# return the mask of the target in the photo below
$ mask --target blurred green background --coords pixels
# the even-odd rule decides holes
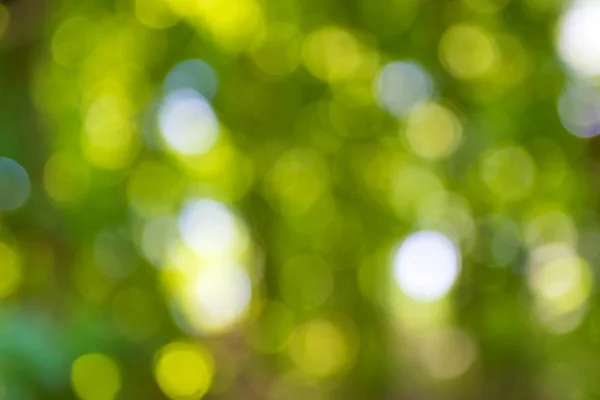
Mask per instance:
[[[600,307],[595,283],[600,261],[600,141],[600,0],[13,0],[0,6],[0,398],[9,400],[218,399],[303,400],[354,399],[442,400],[447,399],[600,399]]]

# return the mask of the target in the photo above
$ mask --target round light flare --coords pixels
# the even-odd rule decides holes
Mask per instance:
[[[587,315],[588,307],[584,306],[578,308],[570,312],[558,314],[544,305],[536,304],[534,312],[540,324],[549,332],[558,335],[566,334],[578,328],[581,324]]]
[[[589,265],[582,259],[566,244],[551,244],[538,248],[533,254],[529,277],[529,285],[541,306],[555,315],[562,315],[576,310],[582,306],[591,294],[593,275]]]
[[[176,218],[167,215],[163,215],[149,220],[144,226],[141,235],[141,240],[140,244],[142,253],[148,261],[157,267],[161,267],[163,264],[167,255],[167,250],[174,241],[177,236],[177,222]]]
[[[416,106],[430,99],[433,91],[433,83],[431,78],[427,72],[422,66],[415,62],[409,61],[397,61],[388,64],[382,68],[378,75],[374,84],[374,88],[375,96],[382,108],[395,115],[401,117],[408,115]]]
[[[496,149],[485,155],[481,167],[481,176],[484,183],[489,189],[496,199],[507,201],[518,201],[528,196],[531,191],[535,181],[536,170],[534,162],[532,158],[527,151],[520,147],[514,146],[508,146],[502,148]]]
[[[600,74],[600,42],[598,39],[600,36],[600,2],[593,0],[580,0],[575,2],[563,17],[560,23],[558,43],[558,49],[561,57],[566,64],[577,74],[583,77],[594,77]]]
[[[286,23],[275,23],[267,26],[266,36],[263,42],[252,50],[251,54],[254,64],[263,72],[269,75],[278,77],[289,74],[296,70],[301,61],[301,54],[302,38],[300,33],[295,25]]]
[[[453,112],[441,105],[429,102],[421,105],[409,116],[406,129],[406,135],[409,145],[415,153],[424,158],[433,159],[444,157],[449,155],[455,151],[459,144],[462,136],[462,127],[460,122]]]
[[[179,342],[174,342],[161,349],[157,355],[154,369],[157,382],[163,393],[168,397],[175,400],[196,399],[200,399],[207,393],[211,386],[214,374],[214,362],[211,354],[202,346],[195,344]]]
[[[575,246],[578,240],[578,233],[577,228],[572,218],[559,209],[551,209],[543,213],[534,216],[528,221],[524,227],[524,237],[527,244],[532,248],[545,244],[552,243],[563,243]]]
[[[476,359],[477,355],[477,346],[471,337],[466,333],[460,330],[452,328],[446,328],[433,331],[418,339],[418,349],[420,361],[427,373],[433,378],[439,380],[449,380],[457,378],[468,371]]]
[[[283,214],[289,216],[299,216],[305,214],[326,192],[328,176],[327,166],[320,154],[313,150],[296,148],[282,155],[268,173],[265,183],[269,199],[273,207]]]
[[[178,223],[179,231],[184,243],[198,255],[208,258],[227,258],[244,249],[246,240],[242,225],[228,207],[216,201],[205,199],[190,200],[185,204],[180,214]]]
[[[250,303],[252,295],[252,286],[250,277],[244,269],[236,265],[212,265],[200,270],[196,278],[191,280],[183,289],[182,310],[191,328],[207,334],[217,334],[225,332],[242,319]]]
[[[219,122],[209,102],[203,96],[193,89],[186,88],[177,90],[167,95],[159,111],[159,127],[163,137],[170,148],[184,155],[199,155],[208,152],[215,144],[219,137]]]
[[[558,102],[558,113],[563,126],[572,134],[578,137],[587,138],[600,134],[600,91],[596,87],[579,82],[568,86],[561,95]]]
[[[498,62],[499,57],[495,43],[490,34],[478,26],[467,24],[459,24],[451,27],[444,33],[441,39],[439,47],[439,56],[445,69],[454,77],[463,80],[471,80],[483,78],[493,70]]]
[[[74,391],[81,400],[112,400],[116,398],[121,388],[121,379],[118,365],[110,358],[102,354],[96,353],[90,353],[77,358],[72,365],[71,376],[71,380]]]
[[[422,206],[424,200],[434,194],[444,190],[443,184],[435,174],[430,170],[417,165],[407,164],[403,164],[394,172],[391,178],[392,182],[392,192],[390,198],[392,204],[398,215],[405,215],[407,214],[417,216]],[[408,197],[406,193],[412,194]]]
[[[280,275],[279,287],[282,297],[286,304],[302,309],[314,309],[324,304],[332,293],[334,285],[334,279],[333,272],[330,266],[318,258],[310,255],[304,255],[293,258],[283,265]]]
[[[359,43],[352,34],[340,28],[332,26],[328,26],[311,33],[304,42],[302,51],[304,62],[309,72],[319,79],[329,82],[334,82],[350,78],[359,68],[363,59],[363,55]]]
[[[289,345],[289,354],[299,371],[309,376],[322,379],[338,375],[348,367],[352,360],[352,354],[350,344],[344,333],[337,325],[330,321],[325,319],[316,319],[301,326],[295,331]]]
[[[448,293],[458,277],[460,266],[460,252],[454,243],[444,235],[435,231],[421,231],[411,235],[405,240],[397,251],[393,260],[393,275],[401,290],[409,297],[419,302],[433,302],[442,298]]]
[[[0,298],[6,298],[17,290],[21,283],[23,274],[21,262],[19,255],[15,250],[4,243],[0,242]]]
[[[465,242],[469,246],[473,238],[475,227],[471,210],[468,202],[460,196],[446,191],[439,191],[433,193],[421,200],[417,218],[417,225],[421,229],[440,230],[448,233],[452,233],[452,237]]]
[[[93,33],[91,28],[95,25],[89,20],[82,16],[77,16],[64,20],[56,30],[52,38],[51,46],[52,58],[59,65],[67,67],[72,67],[81,63],[85,58],[86,53],[93,43]]]
[[[218,83],[217,75],[212,67],[204,61],[199,59],[189,59],[181,62],[174,66],[165,78],[164,89],[166,93],[171,93],[179,90],[192,89],[202,96],[207,99],[212,99],[215,95],[217,91]]]
[[[29,177],[25,169],[19,164],[13,160],[5,157],[0,157],[0,211],[11,211],[20,208],[29,198],[31,191],[31,185]]]
[[[59,203],[72,203],[81,200],[87,193],[89,186],[89,177],[86,169],[82,167],[81,162],[75,159],[68,154],[56,153],[47,162],[44,169],[44,184],[46,191],[52,200]]]
[[[131,120],[131,105],[128,99],[118,95],[112,94],[100,96],[94,100],[89,108],[85,117],[84,135],[81,140],[85,157],[96,166],[107,169],[117,169],[127,166],[135,154],[137,138],[135,134]]]

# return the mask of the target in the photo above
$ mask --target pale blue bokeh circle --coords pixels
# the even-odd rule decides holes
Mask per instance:
[[[5,157],[0,157],[0,211],[11,211],[19,208],[26,202],[30,195],[31,191],[31,185],[28,173],[22,166],[13,160]]]

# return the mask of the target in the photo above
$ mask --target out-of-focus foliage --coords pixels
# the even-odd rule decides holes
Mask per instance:
[[[600,96],[600,1],[596,0],[72,0],[16,0],[0,7],[0,131],[0,397],[12,400],[47,399],[262,399],[281,400],[372,399],[594,399],[599,397],[600,316],[597,279],[600,256],[599,172]]]

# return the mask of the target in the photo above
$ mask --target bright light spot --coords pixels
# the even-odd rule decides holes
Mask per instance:
[[[178,400],[183,399],[200,399],[205,395],[211,386],[214,373],[214,364],[212,356],[205,348],[198,345],[185,343],[171,343],[160,350],[155,367],[155,373],[158,384],[165,395],[170,398]]]
[[[426,370],[433,378],[441,380],[446,380],[455,378],[465,373],[471,366],[475,360],[477,355],[477,351],[476,346],[472,339],[465,332],[454,329],[445,329],[440,331],[435,331],[420,339],[419,346],[421,361]]]
[[[236,267],[230,268],[208,268],[201,272],[196,286],[198,303],[214,326],[222,326],[227,325],[238,317],[246,308],[250,302],[252,291],[250,280],[247,273],[243,269]]]
[[[0,242],[0,298],[5,298],[14,292],[20,285],[22,278],[22,268],[20,258],[18,253],[4,243]]]
[[[16,162],[8,158],[0,157],[0,211],[9,211],[14,210],[20,207],[26,202],[30,195],[31,190],[31,186],[28,174],[24,168]]]
[[[481,167],[481,176],[483,181],[497,199],[508,201],[517,201],[522,199],[529,195],[534,183],[536,170],[534,162],[529,153],[520,147],[512,146],[496,149],[485,155]]]
[[[600,2],[596,0],[580,0],[574,2],[571,8],[564,16],[560,25],[560,36],[558,40],[558,45],[560,54],[564,61],[579,75],[585,77],[592,77],[600,74],[600,42],[598,39],[600,36]]]
[[[576,254],[572,248],[565,244],[558,244],[554,243],[540,247],[533,252],[530,264],[529,284],[537,299],[540,306],[555,315],[561,315],[575,310],[582,306],[591,294],[592,286],[592,272],[588,264]]]
[[[460,256],[459,251],[453,242],[442,234],[434,231],[421,231],[410,236],[402,243],[393,260],[393,272],[395,280],[406,295],[420,302],[429,302],[438,300],[447,294],[458,277],[460,266]]]
[[[432,103],[425,103],[416,109],[409,117],[406,129],[406,135],[410,146],[415,153],[425,158],[438,158],[450,155],[457,147],[460,142],[462,134],[462,127],[457,117],[448,109],[438,104]]]
[[[164,86],[165,93],[169,93],[184,89],[193,89],[202,96],[207,99],[211,99],[216,95],[218,82],[216,73],[210,65],[201,60],[193,59],[181,62],[172,68],[165,79]]]
[[[558,104],[558,112],[563,126],[571,133],[576,136],[584,138],[596,136],[600,133],[600,93],[597,88],[580,82],[569,86],[564,90],[559,99]]]
[[[184,285],[179,290],[179,306],[185,318],[184,328],[186,327],[205,334],[218,334],[226,331],[241,320],[251,300],[252,290],[250,277],[244,269],[234,264],[215,264],[202,268],[197,273],[197,277],[190,277]]]
[[[412,111],[414,107],[430,99],[433,91],[433,83],[430,76],[425,69],[415,62],[394,62],[388,64],[382,69],[377,78],[374,85],[375,94],[381,106],[391,113],[400,117],[405,116]]]
[[[190,89],[180,89],[168,95],[164,100],[159,112],[159,124],[162,135],[169,146],[176,151],[186,155],[196,155],[205,153],[213,147],[219,136],[219,124],[216,116],[210,104],[204,97],[194,90]]]
[[[290,344],[290,356],[300,371],[305,374],[319,378],[326,378],[341,373],[348,365],[351,361],[351,350],[347,339],[341,329],[330,321],[322,319],[316,319],[296,329]]]
[[[216,201],[203,199],[204,200],[192,200],[185,204],[179,218],[179,230],[182,238],[185,244],[199,255],[208,257],[213,256],[225,256],[230,254],[244,245],[244,239],[241,231],[241,227],[233,213],[224,205]]]
[[[78,397],[83,400],[114,400],[121,388],[121,382],[119,370],[117,365],[113,360],[106,356],[101,354],[86,354],[75,360],[72,367],[71,376],[71,380],[73,388]]]
[[[459,79],[468,80],[481,78],[493,70],[498,61],[498,56],[496,46],[491,36],[481,28],[477,26],[465,24],[461,24],[452,26],[444,33],[440,42],[439,52],[442,63],[444,67],[450,74]]]
[[[218,334],[226,331],[242,319],[252,298],[252,282],[249,274],[241,265],[248,261],[248,236],[241,223],[229,209],[222,204],[211,200],[193,200],[186,204],[179,218],[179,235],[182,240],[169,240],[168,244],[157,251],[156,258],[163,258],[167,250],[166,268],[162,268],[163,282],[173,297],[176,314],[181,327],[194,333]],[[152,240],[160,241],[162,225],[168,231],[169,220],[160,220],[152,230]]]

